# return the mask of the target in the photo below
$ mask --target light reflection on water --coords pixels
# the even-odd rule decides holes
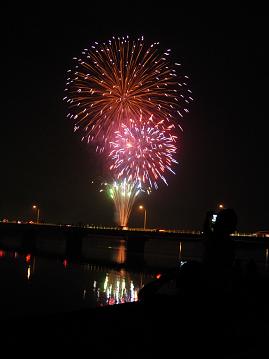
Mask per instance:
[[[0,294],[1,314],[2,318],[7,318],[22,315],[63,312],[85,308],[93,308],[101,306],[136,301],[140,289],[154,278],[155,274],[169,268],[175,268],[180,262],[192,259],[200,260],[203,247],[201,242],[191,241],[172,241],[160,239],[148,240],[145,244],[144,255],[127,252],[125,241],[106,238],[92,238],[83,243],[82,252],[83,264],[69,260],[64,253],[57,253],[58,243],[51,239],[37,241],[42,256],[35,256],[31,253],[23,253],[12,250],[4,251],[0,249]],[[238,246],[236,254],[244,268],[249,259],[254,259],[260,271],[268,271],[268,246],[255,246],[251,244]]]
[[[0,253],[0,280],[1,296],[0,298],[1,308],[4,308],[2,315],[2,319],[21,315],[26,316],[32,314],[41,314],[61,312],[86,308],[92,308],[100,306],[136,301],[139,289],[154,278],[154,274],[150,273],[131,271],[123,268],[117,269],[106,266],[94,264],[82,264],[70,262],[66,259],[62,260],[34,256],[30,253],[22,254],[12,251],[2,251]],[[123,248],[118,250],[118,257],[119,263],[123,258]]]

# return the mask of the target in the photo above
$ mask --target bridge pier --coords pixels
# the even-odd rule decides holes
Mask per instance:
[[[144,239],[128,237],[126,240],[126,250],[127,256],[126,260],[127,264],[132,265],[143,266],[145,262],[144,259],[144,252],[146,239]]]
[[[79,231],[73,230],[75,231],[66,232],[66,237],[65,242],[66,246],[65,253],[66,257],[72,259],[77,259],[81,258],[82,254],[82,244],[83,234]]]
[[[35,251],[36,247],[36,231],[32,230],[31,231],[27,231],[23,232],[22,236],[21,245],[22,249],[27,251],[31,252]]]

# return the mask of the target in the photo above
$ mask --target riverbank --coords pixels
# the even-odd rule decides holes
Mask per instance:
[[[36,346],[35,356],[45,352],[54,356],[59,355],[63,356],[74,352],[78,355],[97,356],[115,358],[163,358],[182,357],[191,358],[195,357],[220,358],[260,358],[266,349],[269,337],[269,317],[267,308],[269,296],[268,278],[260,277],[243,283],[239,291],[237,286],[230,292],[225,291],[209,290],[199,286],[193,288],[189,291],[175,294],[168,293],[155,296],[149,301],[121,304],[90,309],[86,309],[59,314],[34,316],[1,322],[1,337],[6,346],[12,349]]]

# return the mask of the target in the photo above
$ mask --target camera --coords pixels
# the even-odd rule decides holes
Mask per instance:
[[[204,223],[203,231],[205,235],[210,234],[212,234],[214,232],[215,224],[217,219],[217,215],[218,215],[215,211],[209,210],[211,211],[207,211],[206,217]]]
[[[217,214],[213,213],[215,214],[212,214],[211,221],[212,224],[215,224],[217,218]]]

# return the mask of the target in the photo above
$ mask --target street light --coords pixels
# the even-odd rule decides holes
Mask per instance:
[[[32,208],[37,210],[37,214],[36,221],[37,225],[39,222],[39,218],[40,210],[38,206],[34,205],[33,206]]]
[[[147,213],[146,208],[144,206],[140,205],[139,208],[139,209],[143,210],[144,208],[144,231],[146,229],[146,225]]]
[[[221,210],[222,209],[224,209],[224,205],[223,204],[219,204],[218,208]]]

